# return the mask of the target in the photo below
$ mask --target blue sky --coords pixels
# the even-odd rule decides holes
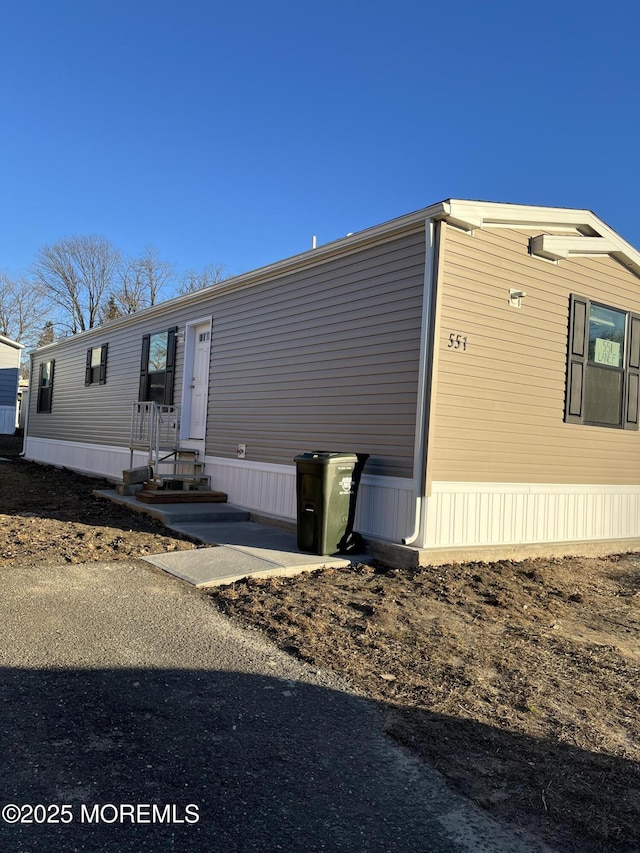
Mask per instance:
[[[321,244],[449,197],[590,208],[636,247],[640,247],[639,197],[640,5],[637,0],[529,2],[514,0],[445,3],[422,0],[383,2],[276,0],[270,2],[198,0],[0,0],[0,269],[16,274],[28,268],[40,246],[73,234],[101,234],[132,256],[151,244],[180,270],[222,262],[233,275],[308,249],[314,233]]]

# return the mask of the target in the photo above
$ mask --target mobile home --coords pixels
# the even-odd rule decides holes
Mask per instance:
[[[364,536],[429,552],[461,549],[479,556],[545,546],[560,553],[575,550],[579,543],[616,543],[629,548],[640,535],[640,436],[638,432],[638,388],[640,380],[640,253],[590,211],[456,200],[448,200],[41,348],[31,357],[33,382],[25,441],[26,458],[118,479],[130,462],[131,407],[146,399],[177,408],[180,446],[197,451],[215,488],[227,493],[230,502],[274,519],[295,519],[295,455],[308,450],[337,450],[370,455],[360,486],[356,527]]]

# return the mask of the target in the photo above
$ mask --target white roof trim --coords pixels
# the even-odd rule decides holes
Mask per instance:
[[[24,349],[25,345],[19,343],[0,334],[0,343],[2,343],[12,347],[16,349]]]
[[[591,211],[568,208],[559,208],[458,200],[453,199],[443,203],[446,213],[445,218],[458,222],[470,221],[474,227],[493,226],[573,228],[590,225],[590,220],[599,221]]]
[[[531,239],[531,253],[551,260],[567,259],[571,256],[585,256],[614,254],[617,248],[614,242],[604,237],[563,236],[549,235],[540,235]]]
[[[442,220],[469,231],[486,227],[498,227],[538,229],[545,231],[572,231],[576,234],[567,238],[556,235],[542,234],[533,238],[537,247],[546,247],[547,253],[560,252],[552,259],[559,260],[578,255],[610,254],[640,277],[640,253],[590,211],[581,209],[533,206],[469,200],[449,199],[317,247],[269,265],[220,282],[203,290],[177,297],[79,334],[89,336],[109,334],[109,330],[136,323],[143,317],[150,318],[158,314],[163,315],[171,303],[182,306],[194,304],[213,295],[259,284],[275,276],[311,267],[317,263],[389,237],[399,232],[425,224],[430,220]],[[563,239],[567,254],[559,250]],[[46,349],[57,346],[56,342],[41,348]],[[558,236],[558,243],[548,242]],[[550,259],[542,253],[538,257]],[[574,240],[576,245],[565,242]]]
[[[636,276],[640,277],[640,253],[588,209],[555,208],[457,200],[451,200],[443,203],[443,219],[458,227],[463,227],[470,231],[484,227],[540,228],[546,231],[571,230],[579,232],[569,236],[542,234],[532,238],[530,244],[532,255],[557,262],[571,257],[607,255],[613,257],[631,270]]]

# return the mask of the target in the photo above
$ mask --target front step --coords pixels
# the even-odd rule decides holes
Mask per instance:
[[[155,518],[168,527],[185,524],[209,524],[221,522],[227,523],[248,521],[250,517],[250,512],[227,503],[213,502],[189,503],[180,505],[176,503],[164,504],[138,502],[134,496],[122,496],[117,494],[115,490],[108,490],[96,490],[92,493],[97,497],[107,499],[126,507],[133,511]]]
[[[178,490],[170,489],[166,490],[160,489],[151,490],[145,489],[136,493],[136,499],[142,503],[161,504],[198,503],[227,503],[227,495],[223,492],[207,490]]]
[[[173,454],[161,457],[156,461],[154,482],[157,488],[176,489],[193,489],[207,491],[211,490],[211,477],[205,473],[204,463],[197,460],[198,455],[197,451],[191,451],[176,449]],[[164,465],[164,471],[160,467]]]
[[[178,474],[176,475],[160,475],[147,482],[145,488],[150,489],[160,489],[177,491],[184,490],[188,490],[211,491],[211,484],[209,475],[200,475]]]

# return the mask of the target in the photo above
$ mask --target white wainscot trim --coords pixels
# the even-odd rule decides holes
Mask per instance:
[[[432,494],[426,501],[424,520],[424,547],[444,547],[464,545],[489,545],[619,539],[640,536],[640,486],[620,486],[600,485],[437,482],[432,484]]]
[[[280,465],[214,457],[205,457],[206,471],[211,477],[213,488],[225,492],[230,503],[255,511],[290,520],[296,520],[296,466]],[[415,488],[412,480],[368,475],[364,474],[361,480],[358,495],[355,528],[364,535],[370,535],[399,542],[413,522],[412,513],[415,500]]]
[[[276,517],[295,521],[297,513],[296,502],[296,470],[294,465],[281,465],[215,457],[204,457],[205,472],[211,476],[212,488],[226,493],[231,504]],[[398,542],[412,526],[415,501],[415,487],[412,480],[368,475],[363,475],[358,494],[355,527],[360,533]],[[25,458],[39,462],[120,481],[123,470],[129,468],[130,452],[128,448],[48,439],[28,436],[25,445]],[[133,466],[146,465],[147,454],[135,452]]]
[[[0,406],[0,434],[7,435],[13,435],[16,428],[16,405],[11,406]]]
[[[128,447],[121,447],[56,440],[27,436],[25,444],[25,458],[34,461],[67,468],[85,474],[97,475],[113,480],[122,480],[122,471],[130,467],[130,451]],[[143,465],[147,463],[147,454],[135,452],[133,466]]]

